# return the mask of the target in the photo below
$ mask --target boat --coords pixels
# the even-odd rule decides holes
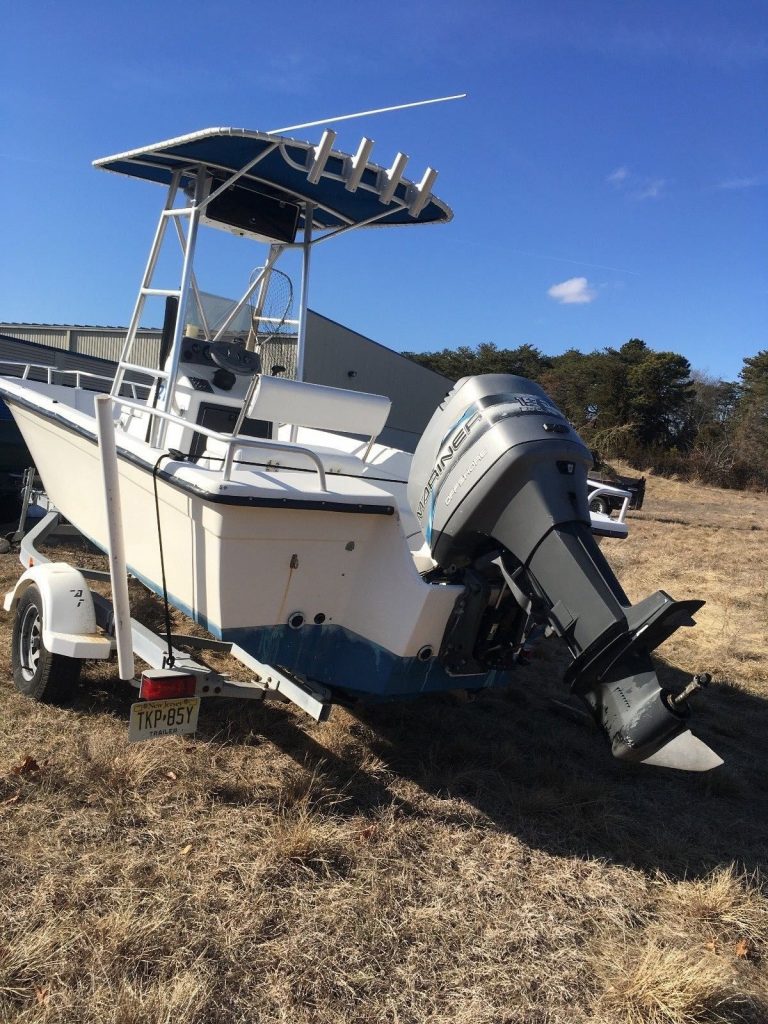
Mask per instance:
[[[386,168],[371,161],[372,141],[364,137],[354,154],[337,151],[329,128],[315,144],[280,133],[215,127],[99,159],[96,168],[165,186],[166,192],[111,391],[126,569],[219,640],[309,686],[325,687],[333,702],[402,699],[448,690],[506,686],[535,641],[553,632],[563,639],[572,657],[564,682],[605,731],[616,758],[702,771],[722,762],[689,728],[690,696],[700,685],[696,679],[677,695],[659,685],[650,653],[679,626],[691,626],[702,601],[675,601],[663,590],[632,606],[596,543],[588,506],[589,449],[539,385],[515,375],[492,374],[459,380],[436,410],[413,455],[377,442],[391,406],[388,397],[312,384],[302,379],[310,258],[319,245],[355,230],[447,224],[453,212],[432,192],[438,172],[428,167],[419,181],[406,180],[403,153]],[[84,387],[8,375],[0,377],[0,394],[16,420],[53,505],[102,551],[111,549],[94,394]],[[264,245],[265,257],[237,302],[215,320],[206,309],[195,263],[204,229],[217,229]],[[262,363],[259,323],[272,272],[290,252],[301,260],[295,377]],[[146,301],[165,300],[160,369],[142,366],[133,354]],[[161,282],[159,270],[169,244],[178,252],[179,280]],[[128,379],[146,382],[145,394],[125,392]]]
[[[31,458],[10,412],[4,403],[0,401],[0,522],[7,522],[12,519],[18,520],[21,503],[21,495],[24,471],[31,465]]]

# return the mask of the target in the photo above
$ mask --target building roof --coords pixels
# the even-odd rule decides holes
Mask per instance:
[[[13,328],[34,329],[69,330],[106,331],[126,332],[128,327],[117,325],[99,325],[48,323],[13,321],[0,322],[0,329]],[[140,327],[139,333],[152,332],[161,332],[161,327]]]

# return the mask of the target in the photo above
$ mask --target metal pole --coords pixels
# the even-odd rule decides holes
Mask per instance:
[[[220,339],[234,319],[245,306],[253,293],[262,281],[265,275],[269,273],[273,265],[279,257],[286,246],[282,245],[271,245],[267,260],[257,276],[249,285],[242,297],[230,311],[212,339],[214,342]]]
[[[314,204],[306,202],[304,214],[305,223],[304,230],[301,289],[299,315],[299,326],[297,342],[297,350],[296,379],[300,381],[304,380],[304,369],[307,317],[308,290],[312,239],[312,224],[314,208]]]
[[[97,425],[97,432],[103,479],[108,541],[108,554],[110,570],[115,634],[120,679],[128,681],[134,679],[134,665],[131,626],[131,620],[120,499],[119,480],[112,398],[106,394],[95,398]]]
[[[206,340],[210,340],[211,334],[201,296],[198,286],[196,276],[193,270],[190,279],[192,289]],[[174,221],[178,239],[180,243],[182,252],[182,258],[186,248],[186,238],[182,226],[177,216]]]
[[[191,279],[200,215],[200,204],[203,200],[210,185],[210,178],[205,167],[199,166],[197,173],[194,198],[191,203],[188,229],[179,290],[179,305],[171,348],[170,365],[165,384],[165,390],[161,398],[160,405],[161,411],[170,412],[177,376],[181,352],[181,341],[184,333],[187,307],[191,285]],[[154,447],[163,447],[167,424],[163,423],[155,436]]]
[[[260,322],[264,307],[268,287],[271,277],[271,267],[262,276],[257,298],[252,308],[251,328],[249,332],[249,342],[252,333],[254,337],[254,345],[258,337],[258,326]],[[270,258],[277,247],[274,243],[273,243],[270,247],[269,252]],[[274,264],[274,260],[278,257],[276,255],[271,263]],[[235,429],[234,433],[239,432]]]
[[[467,93],[459,94],[430,99],[354,113],[339,116],[270,130],[267,134],[276,134],[333,123],[339,121],[353,119],[383,113],[392,112],[427,105],[466,98]]]

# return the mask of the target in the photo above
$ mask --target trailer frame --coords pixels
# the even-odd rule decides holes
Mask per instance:
[[[15,587],[5,595],[4,608],[15,615],[22,595],[32,581],[40,585],[43,601],[42,615],[47,635],[53,639],[48,650],[55,654],[87,660],[113,660],[116,652],[115,615],[112,601],[90,588],[86,582],[110,582],[110,573],[53,561],[38,548],[46,541],[83,536],[52,507],[20,540],[19,559],[25,570]],[[317,721],[327,721],[332,707],[331,692],[324,687],[259,661],[236,644],[203,636],[181,634],[159,635],[131,616],[130,632],[132,652],[154,669],[165,667],[170,641],[175,670],[195,677],[195,697],[208,698],[262,700],[272,698],[293,703]],[[184,647],[202,651],[207,650],[230,655],[243,665],[252,678],[238,681],[196,660]],[[91,613],[100,632],[97,637],[88,629],[79,634],[72,630],[70,593],[76,590],[82,622],[87,622]],[[49,586],[51,576],[63,570],[70,570],[69,582],[79,579],[86,581],[83,587]],[[134,677],[127,681],[136,689],[140,689],[141,679]],[[64,630],[56,628],[63,622],[68,627]],[[63,635],[68,638],[66,644],[58,638]]]

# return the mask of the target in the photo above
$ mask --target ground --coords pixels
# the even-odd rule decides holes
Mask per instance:
[[[337,710],[320,726],[288,706],[223,703],[203,707],[198,736],[129,746],[126,740],[131,691],[119,688],[113,667],[89,667],[71,708],[39,706],[14,692],[10,670],[10,623],[0,624],[0,1020],[9,1024],[234,1024],[240,1022],[443,1024],[694,1024],[768,1021],[768,894],[761,872],[768,850],[768,645],[768,497],[703,488],[650,477],[644,511],[633,515],[629,540],[603,542],[605,550],[634,601],[662,586],[678,598],[707,598],[695,629],[681,631],[660,650],[663,675],[676,686],[693,671],[711,670],[716,680],[697,706],[696,731],[725,758],[725,766],[702,776],[616,763],[602,738],[571,706],[560,682],[563,654],[550,642],[507,690],[467,699],[461,693],[400,705]],[[22,569],[13,553],[0,556],[0,590],[10,587]],[[142,612],[157,616],[157,604],[144,598]]]

